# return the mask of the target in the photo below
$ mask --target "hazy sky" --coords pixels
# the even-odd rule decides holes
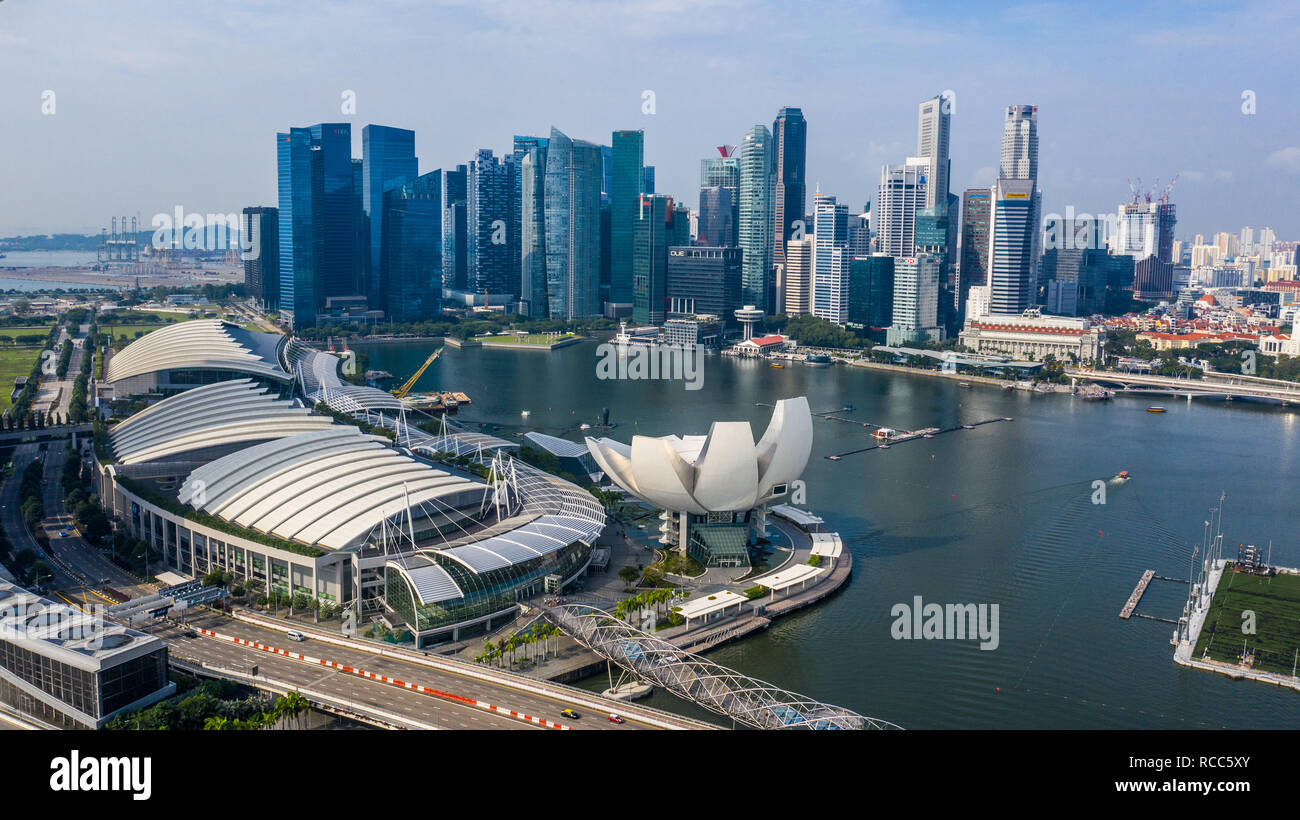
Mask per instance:
[[[1129,2],[1032,3],[995,8],[983,2],[742,2],[738,0],[660,0],[608,3],[532,0],[501,2],[213,2],[0,0],[0,235],[61,231],[97,232],[115,214],[139,215],[146,227],[158,211],[231,212],[252,204],[276,205],[275,131],[329,120],[353,123],[354,155],[360,157],[362,125],[376,123],[415,129],[421,172],[466,162],[479,146],[508,153],[513,134],[547,134],[553,124],[573,137],[608,143],[612,129],[643,128],[658,191],[697,205],[699,161],[786,105],[801,106],[809,123],[808,181],[856,209],[874,196],[882,162],[899,163],[915,151],[917,103],[947,89],[956,94],[951,144],[953,192],[990,182],[996,173],[1004,106],[1019,103],[1039,105],[1040,172],[1046,212],[1104,212],[1129,198],[1128,177],[1163,186],[1177,172],[1178,236],[1271,224],[1281,239],[1300,239],[1299,5],[1286,2],[1161,3],[1139,9]],[[340,113],[344,91],[356,93],[356,114]],[[655,114],[641,112],[646,90],[654,92]],[[1244,91],[1253,92],[1255,114],[1242,113]]]

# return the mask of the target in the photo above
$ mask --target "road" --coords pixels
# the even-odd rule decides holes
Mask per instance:
[[[459,729],[502,729],[539,728],[533,724],[372,680],[207,637],[183,637],[188,630],[167,622],[158,622],[149,630],[168,641],[176,655],[244,671],[256,663],[262,674],[446,728]],[[632,728],[649,728],[628,717],[626,724],[612,724],[603,715],[581,708],[577,710],[583,717],[574,721],[559,714],[570,704],[557,697],[518,691],[505,686],[395,658],[383,657],[365,651],[310,640],[298,643],[288,640],[283,633],[205,611],[186,613],[186,627],[199,626],[212,631],[324,659],[513,710],[580,729],[625,730]]]
[[[75,579],[75,585],[86,583],[94,587],[108,586],[129,591],[140,584],[140,580],[112,562],[97,549],[83,540],[73,526],[73,518],[65,508],[61,482],[63,466],[67,459],[67,451],[62,442],[52,442],[46,454],[44,500],[46,516],[42,524],[50,540],[50,552],[66,567],[64,572]],[[69,528],[68,537],[60,537],[60,532],[66,524]]]

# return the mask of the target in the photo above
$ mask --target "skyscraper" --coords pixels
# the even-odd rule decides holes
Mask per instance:
[[[384,192],[382,200],[382,238],[380,269],[382,274],[377,291],[382,298],[379,306],[391,322],[425,321],[437,318],[440,313],[442,277],[442,253],[441,242],[443,215],[440,172],[434,171],[408,180]]]
[[[719,245],[738,245],[740,189],[740,168],[735,146],[725,145],[718,148],[720,156],[701,159],[700,179],[701,199],[699,218],[700,228],[700,244]],[[720,195],[712,194],[707,205],[705,191],[716,188],[725,189],[730,205],[730,212],[724,215],[713,211],[713,203],[720,201]],[[717,235],[719,225],[730,225],[730,231],[724,236]]]
[[[311,126],[313,149],[313,184],[319,186],[313,228],[320,252],[316,258],[317,270],[317,308],[323,307],[328,298],[360,295],[361,285],[357,262],[361,258],[356,243],[356,193],[351,146],[350,123],[324,123]]]
[[[887,332],[887,345],[900,345],[943,340],[943,329],[938,326],[937,315],[939,288],[939,267],[937,259],[929,255],[922,254],[912,257],[898,257],[894,259],[894,294],[891,323]]]
[[[467,259],[470,287],[478,293],[518,295],[520,284],[517,262],[518,253],[512,255],[508,229],[512,210],[510,201],[514,186],[511,177],[512,167],[493,155],[491,149],[479,149],[470,165],[467,198]]]
[[[966,189],[962,195],[960,252],[957,270],[957,283],[954,294],[958,325],[964,323],[966,316],[966,307],[970,287],[987,285],[988,281],[988,258],[990,247],[989,229],[991,193],[989,188]]]
[[[897,257],[909,257],[915,255],[917,212],[925,206],[929,172],[929,159],[922,157],[909,157],[903,166],[883,166],[876,201],[872,210],[872,221],[877,234],[878,249],[882,252]]]
[[[676,246],[671,244],[668,248],[667,274],[666,280],[670,314],[693,316],[700,314],[717,315],[725,325],[734,319],[733,312],[741,306],[741,251],[735,247]]]
[[[312,326],[328,298],[357,295],[359,284],[356,199],[349,123],[326,123],[277,133],[277,160],[280,218],[279,222],[281,265],[281,310],[292,327]]]
[[[894,293],[894,258],[885,254],[873,254],[866,256],[855,256],[849,262],[849,310],[848,323],[862,327],[873,341],[885,343],[885,329],[892,324]]]
[[[1000,176],[1007,179],[1038,180],[1038,152],[1037,107],[1028,105],[1013,105],[1006,108],[1001,150]]]
[[[610,212],[610,301],[615,310],[626,310],[633,302],[633,235],[638,217],[640,195],[644,190],[644,132],[640,130],[619,130],[612,133],[612,170]]]
[[[929,158],[931,171],[926,190],[925,207],[932,207],[945,204],[949,191],[950,162],[949,153],[950,119],[949,105],[941,94],[918,104],[918,119],[917,156]]]
[[[468,170],[466,165],[458,165],[455,169],[442,171],[441,187],[443,201],[442,256],[443,287],[463,291],[468,289],[467,213]]]
[[[246,245],[242,253],[247,297],[255,299],[264,310],[278,310],[279,298],[279,243],[278,208],[255,206],[243,209],[240,227],[241,241]]]
[[[998,179],[992,191],[990,224],[991,246],[990,259],[990,314],[1019,314],[1034,304],[1037,283],[1031,256],[1034,249],[1034,179]]]
[[[812,314],[812,301],[814,257],[814,236],[810,234],[801,239],[790,239],[786,247],[787,261],[782,273],[782,303],[777,310],[791,316]]]
[[[733,218],[736,212],[730,190],[720,186],[701,188],[698,228],[697,244],[713,246],[734,246],[735,228]]]
[[[1031,230],[1029,267],[1027,275],[1033,280],[1024,286],[1030,294],[1036,292],[1041,248],[1041,230],[1042,218],[1041,195],[1037,185],[1039,177],[1038,156],[1037,106],[1025,105],[1013,105],[1006,108],[1001,150],[1000,178],[1014,180],[1029,180],[1030,206],[1029,225]],[[993,292],[993,312],[997,314],[997,287]]]
[[[681,234],[674,222],[677,212],[670,196],[645,194],[640,197],[639,215],[634,232],[634,298],[632,316],[636,323],[662,325],[666,317],[668,248],[673,244],[684,244],[673,240]]]
[[[520,276],[521,313],[536,318],[546,318],[549,306],[546,282],[545,201],[545,186],[548,140],[544,138],[515,136],[515,154],[518,158],[520,199]]]
[[[814,197],[814,216],[815,220],[812,295],[812,314],[820,318],[841,324],[847,321],[848,307],[848,206],[837,203],[835,197],[818,193]]]
[[[785,243],[804,221],[806,201],[806,122],[800,108],[784,107],[777,114],[772,130],[772,172],[774,176],[773,195],[772,264],[785,265]],[[803,232],[808,232],[805,224]]]
[[[769,312],[772,307],[769,297],[772,287],[772,272],[773,180],[771,133],[761,124],[753,127],[745,134],[740,150],[740,191],[738,240],[743,252],[743,302]]]
[[[1104,308],[1108,263],[1105,242],[1105,220],[1095,217],[1075,218],[1068,208],[1066,217],[1053,216],[1046,221],[1042,273],[1046,288],[1044,303],[1044,311],[1060,315],[1083,316],[1101,312]]]
[[[555,319],[575,319],[599,316],[601,192],[603,171],[601,145],[573,139],[552,127],[546,153],[546,173],[544,183],[545,246],[548,316]]]
[[[381,210],[384,193],[418,176],[418,161],[414,152],[415,133],[410,130],[370,124],[364,127],[362,134],[362,207],[367,222],[368,250],[366,290],[369,306],[373,309],[382,309],[383,297],[378,284],[383,275],[380,269],[383,244],[382,234],[383,224]]]

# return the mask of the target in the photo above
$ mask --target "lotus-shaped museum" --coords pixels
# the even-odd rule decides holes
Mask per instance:
[[[791,482],[800,477],[809,459],[812,437],[811,413],[805,397],[778,400],[767,429],[756,445],[748,422],[714,422],[706,436],[634,436],[630,446],[607,438],[585,440],[592,457],[613,482],[627,492],[666,511],[699,515],[748,511],[787,491]]]

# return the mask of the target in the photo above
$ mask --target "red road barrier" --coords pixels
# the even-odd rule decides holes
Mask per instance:
[[[398,687],[415,691],[449,701],[471,706],[551,729],[571,731],[573,727],[456,694],[435,689],[415,683],[403,681],[325,659],[316,658],[232,636],[223,635],[201,627],[195,627],[200,634],[278,655],[331,668]]]

